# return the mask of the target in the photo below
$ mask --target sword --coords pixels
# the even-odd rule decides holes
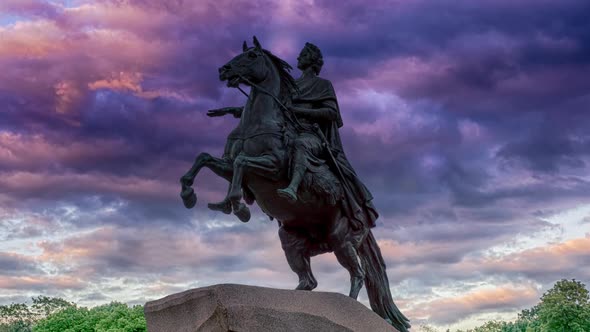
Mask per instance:
[[[343,187],[350,192],[354,192],[349,187],[347,182],[339,165],[331,150],[330,145],[321,129],[317,123],[313,123],[313,128],[319,136],[322,141],[322,144],[326,149],[330,158],[336,169],[342,183]],[[362,228],[362,223],[355,219],[354,216],[350,215],[350,206],[349,209],[345,209],[351,223],[354,229],[357,230]]]
[[[339,176],[343,183],[347,183],[344,181],[344,177],[342,172],[332,152],[328,141],[320,127],[317,123],[313,123],[313,128],[322,140],[322,144],[326,149],[333,163],[334,164]]]

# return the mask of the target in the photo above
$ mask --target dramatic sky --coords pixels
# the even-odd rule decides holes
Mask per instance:
[[[221,199],[227,184],[206,169],[196,178],[197,207],[187,211],[180,202],[178,180],[200,151],[220,156],[227,133],[236,123],[235,118],[207,118],[204,113],[210,108],[242,105],[246,98],[217,79],[217,68],[240,52],[242,41],[256,35],[265,47],[294,65],[297,54],[307,40],[321,47],[326,62],[321,75],[334,83],[344,121],[341,133],[349,159],[372,193],[381,216],[374,231],[384,253],[394,299],[416,326],[425,323],[441,327],[470,327],[492,318],[514,319],[518,311],[536,304],[541,294],[562,278],[574,278],[590,284],[590,3],[586,0],[448,0],[348,1],[306,0],[272,1],[106,0],[84,1],[1,0],[0,5],[0,304],[23,301],[38,294],[61,297],[89,306],[116,300],[136,304],[189,288],[221,283],[239,283],[292,289],[298,281],[283,257],[276,226],[255,207],[250,223],[207,210],[205,203]],[[348,292],[348,274],[330,254],[311,260],[321,291]]]

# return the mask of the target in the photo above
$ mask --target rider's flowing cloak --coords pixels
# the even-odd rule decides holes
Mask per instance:
[[[298,93],[294,96],[293,104],[312,104],[312,108],[328,108],[336,112],[337,116],[335,121],[328,121],[318,122],[322,131],[328,142],[336,163],[342,174],[341,176],[335,166],[331,165],[331,169],[335,174],[343,183],[345,199],[343,203],[343,207],[347,215],[366,226],[370,227],[374,227],[378,214],[372,202],[373,196],[366,187],[360,180],[348,160],[344,152],[338,129],[343,125],[335,92],[330,81],[329,81],[316,76],[312,77],[303,77],[297,80]],[[330,160],[329,164],[333,164]]]

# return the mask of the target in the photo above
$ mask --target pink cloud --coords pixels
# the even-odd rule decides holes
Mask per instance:
[[[36,276],[26,277],[12,277],[0,276],[0,289],[14,289],[19,290],[42,289],[70,289],[79,290],[83,288],[85,283],[80,280],[81,279],[66,276],[48,277],[40,277]]]
[[[50,1],[38,0],[5,0],[0,3],[0,11],[4,11],[10,13],[14,13],[19,15],[37,17],[51,17],[55,15],[63,9],[56,3]]]
[[[64,273],[72,273],[89,282],[102,283],[105,275],[115,278],[140,278],[156,289],[174,287],[192,280],[205,283],[235,282],[246,279],[279,285],[297,277],[291,276],[275,231],[265,231],[256,236],[250,233],[244,234],[231,233],[187,231],[173,231],[169,229],[141,229],[102,227],[91,232],[74,234],[60,241],[41,241],[36,243],[43,253],[35,258]],[[206,240],[208,236],[215,236],[215,241]]]
[[[565,242],[553,244],[543,247],[534,248],[499,258],[490,258],[483,261],[480,268],[486,271],[498,273],[521,273],[532,277],[540,275],[560,277],[560,275],[564,277],[590,278],[590,271],[584,268],[590,260],[590,233],[583,238],[569,240]]]
[[[91,90],[104,89],[108,89],[122,91],[129,91],[137,93],[142,91],[141,83],[142,79],[142,75],[139,73],[133,73],[121,72],[112,78],[99,80],[89,83],[88,86]]]
[[[5,191],[21,196],[32,197],[31,193],[35,193],[36,197],[40,197],[51,195],[56,199],[65,193],[77,193],[78,196],[82,193],[91,193],[95,194],[102,193],[114,193],[128,198],[139,197],[164,199],[168,200],[172,197],[177,197],[179,190],[179,185],[165,181],[146,179],[133,176],[125,177],[110,175],[84,174],[74,174],[70,173],[60,174],[21,172],[15,172],[3,176],[0,180],[0,186]]]
[[[52,20],[36,20],[34,21],[20,21],[9,27],[0,27],[0,32],[3,36],[3,41],[0,45],[0,60],[16,59],[29,58],[36,59],[63,54],[67,49],[67,43],[60,39],[63,37],[64,31],[57,26]]]
[[[489,287],[474,289],[462,294],[450,297],[443,297],[420,303],[413,303],[414,308],[410,310],[413,318],[429,320],[433,322],[446,324],[455,322],[461,319],[465,319],[472,315],[484,312],[492,312],[498,310],[514,310],[531,304],[538,300],[540,294],[539,290],[530,285],[520,285],[507,284],[494,287]]]
[[[101,79],[93,82],[88,83],[88,87],[91,91],[102,89],[108,89],[125,93],[131,93],[136,96],[148,99],[152,99],[160,97],[172,98],[189,103],[195,103],[196,98],[167,89],[163,89],[147,91],[142,87],[143,75],[140,73],[121,72],[117,75],[111,75],[114,77]]]
[[[12,132],[0,131],[0,165],[20,170],[45,169],[58,165],[65,167],[83,162],[94,160],[110,159],[129,155],[133,153],[132,147],[122,140],[112,139],[97,139],[90,142],[79,141],[61,142],[56,142],[45,136],[39,134],[35,135],[26,135]]]
[[[77,26],[72,22],[65,24],[57,19],[42,19],[20,22],[10,26],[0,28],[4,40],[0,45],[0,64],[4,72],[4,79],[0,83],[0,88],[14,92],[17,96],[24,94],[42,96],[45,100],[52,99],[53,107],[46,105],[46,112],[53,112],[75,125],[79,122],[75,119],[89,92],[88,86],[94,83],[99,85],[112,79],[115,73],[127,72],[132,67],[138,75],[148,72],[161,65],[163,56],[170,53],[178,46],[164,40],[153,40],[139,36],[128,30],[110,26],[100,27],[93,27],[91,21],[83,25],[84,19]],[[148,97],[167,96],[176,96],[171,92],[156,93],[157,91],[145,91]],[[147,24],[158,25],[153,17]],[[134,21],[127,16],[128,23]]]
[[[464,278],[468,276],[480,278],[515,277],[525,277],[540,282],[553,282],[562,278],[590,278],[589,271],[585,267],[590,259],[590,235],[583,238],[574,239],[563,242],[525,250],[495,257],[486,256],[481,252],[474,251],[468,240],[457,243],[440,243],[434,242],[406,243],[402,245],[390,240],[383,240],[379,242],[391,274],[395,280],[413,279],[417,276],[424,275],[435,277],[439,280],[454,280]],[[432,271],[432,264],[439,262],[439,268],[436,272]],[[444,261],[447,256],[460,258],[456,261]],[[487,248],[479,246],[479,251]],[[470,251],[471,255],[464,255]]]

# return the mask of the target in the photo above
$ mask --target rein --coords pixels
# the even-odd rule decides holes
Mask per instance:
[[[238,75],[240,78],[253,87],[259,90],[265,94],[271,97],[282,109],[286,113],[286,117],[291,123],[297,129],[301,131],[303,127],[295,115],[293,111],[286,107],[278,98],[268,91],[257,84],[249,80],[245,77],[241,75]],[[241,92],[249,98],[249,96],[238,86]]]
[[[269,131],[267,132],[259,132],[248,135],[230,134],[228,137],[228,139],[247,140],[258,136],[266,135],[270,135],[275,136],[281,138],[283,137],[283,132],[279,131]]]

